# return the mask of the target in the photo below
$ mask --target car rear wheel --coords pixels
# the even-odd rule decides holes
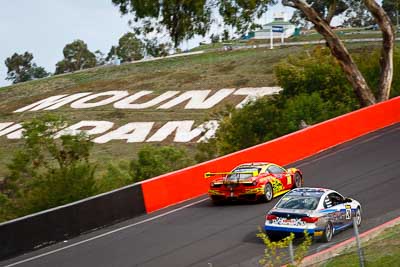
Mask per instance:
[[[358,207],[355,214],[356,222],[357,226],[360,226],[362,221],[361,209]]]
[[[301,176],[297,171],[294,176],[294,183],[293,188],[298,188],[303,186],[303,180]]]
[[[272,200],[273,196],[273,189],[270,183],[266,184],[265,187],[264,192],[265,200],[268,202]]]
[[[328,222],[325,227],[325,229],[322,236],[321,240],[326,243],[331,241],[333,234],[333,227],[331,222]]]

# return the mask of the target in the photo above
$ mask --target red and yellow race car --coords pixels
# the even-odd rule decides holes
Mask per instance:
[[[268,201],[275,197],[283,194],[294,188],[303,186],[303,181],[302,172],[296,168],[290,168],[286,169],[274,163],[246,163],[238,166],[230,172],[208,172],[203,175],[207,178],[214,176],[219,176],[210,183],[210,187],[208,194],[214,203],[219,203],[228,200],[242,200],[255,201],[261,199]]]

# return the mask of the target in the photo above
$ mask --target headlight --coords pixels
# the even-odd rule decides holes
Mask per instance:
[[[214,187],[214,182],[211,182],[210,185],[212,187]]]
[[[253,186],[257,185],[258,181],[257,183],[257,180],[254,180],[252,183]]]

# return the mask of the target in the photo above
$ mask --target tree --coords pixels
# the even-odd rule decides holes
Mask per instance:
[[[104,53],[99,50],[96,50],[94,53],[96,57],[96,66],[100,66],[105,64],[106,63],[106,59]]]
[[[144,40],[145,44],[146,53],[154,57],[161,57],[168,56],[170,51],[172,48],[172,44],[167,42],[168,43],[159,43],[157,39],[155,38],[151,39],[146,39]]]
[[[116,46],[113,45],[110,49],[110,51],[108,53],[106,58],[104,59],[108,62],[116,57],[117,57],[117,51]]]
[[[150,0],[146,1],[138,0],[113,0],[113,2],[119,9],[122,15],[132,14],[134,18],[131,22],[136,25],[135,30],[136,34],[162,33],[167,32],[173,43],[175,48],[186,39],[190,39],[196,35],[200,35],[204,37],[210,30],[210,25],[216,21],[216,17],[222,17],[224,23],[230,27],[234,27],[239,33],[244,33],[255,28],[258,25],[254,23],[255,18],[260,18],[267,10],[269,4],[274,1],[268,0],[218,0],[214,1],[206,0],[188,0],[184,1],[168,0]]]
[[[361,0],[354,0],[351,5],[345,12],[345,18],[343,24],[344,26],[355,27],[364,27],[372,25],[375,23],[373,18],[370,13]]]
[[[64,59],[60,61],[56,64],[56,69],[55,74],[61,74],[89,68],[96,66],[96,58],[95,54],[88,50],[87,45],[84,41],[80,40],[76,40],[71,43],[66,45],[63,50]]]
[[[396,24],[398,27],[399,25],[399,18],[400,4],[400,0],[383,0],[382,3],[382,7],[390,18],[393,24]]]
[[[389,18],[382,8],[373,0],[364,0],[365,5],[380,27],[383,37],[383,43],[381,53],[381,59],[380,64],[381,68],[380,79],[377,98],[374,96],[364,77],[361,73],[350,54],[340,39],[331,28],[327,20],[324,20],[313,7],[303,0],[282,0],[283,5],[292,7],[300,11],[306,16],[308,20],[314,24],[316,30],[325,38],[327,45],[330,49],[332,54],[338,61],[347,78],[351,84],[362,105],[367,106],[377,102],[387,100],[389,96],[393,75],[393,62],[394,34],[393,29]],[[337,8],[333,6],[332,8]]]
[[[54,138],[56,133],[66,126],[65,121],[53,115],[48,115],[44,117],[37,118],[23,124],[25,130],[23,136],[24,143],[22,149],[16,152],[10,164],[8,164],[9,175],[6,176],[1,187],[1,191],[3,198],[3,202],[14,207],[13,208],[15,215],[20,216],[61,205],[93,195],[96,191],[94,175],[95,167],[88,161],[93,144],[88,137],[83,134],[73,136],[69,135],[64,135],[56,139]],[[4,202],[4,196],[9,200]]]
[[[7,75],[6,80],[11,80],[14,84],[31,80],[38,79],[46,77],[50,75],[43,67],[38,67],[34,62],[32,64],[33,56],[30,52],[26,52],[23,54],[19,54],[15,53],[10,57],[5,60],[5,64],[7,68]]]
[[[114,49],[114,47],[112,47],[109,53],[109,54],[113,52],[112,50],[115,49],[116,55],[120,58],[122,62],[129,62],[142,59],[143,57],[144,48],[144,44],[136,37],[134,33],[129,32],[125,34],[119,39],[118,47],[117,45]]]

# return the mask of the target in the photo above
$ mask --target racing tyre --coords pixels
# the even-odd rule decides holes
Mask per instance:
[[[272,200],[273,196],[273,189],[271,184],[269,183],[268,182],[265,186],[264,192],[265,200],[268,202]]]
[[[361,209],[358,207],[355,214],[356,222],[357,226],[359,227],[361,224],[362,220]]]
[[[321,238],[321,241],[325,243],[330,242],[332,238],[333,234],[333,226],[331,222],[328,222],[326,226],[325,225],[325,229]]]
[[[271,241],[278,241],[283,238],[282,237],[279,233],[278,233],[270,231],[267,231],[266,233],[268,237]]]
[[[303,186],[303,180],[301,175],[297,172],[296,172],[294,176],[294,183],[293,188],[298,188]]]

